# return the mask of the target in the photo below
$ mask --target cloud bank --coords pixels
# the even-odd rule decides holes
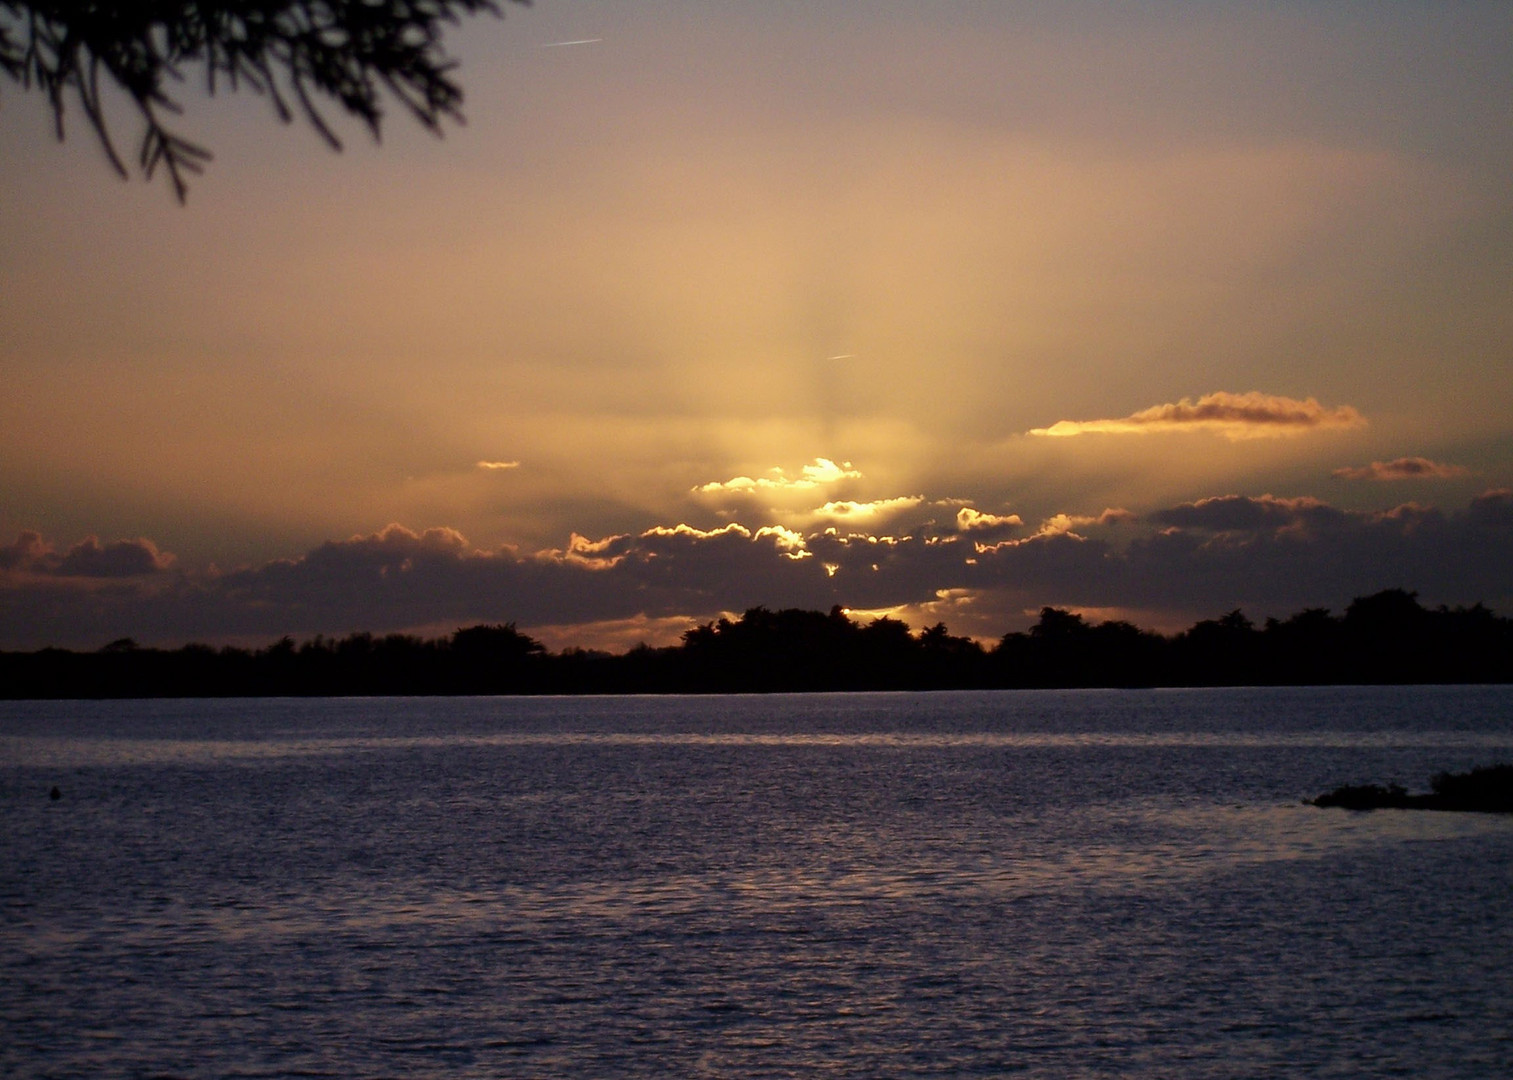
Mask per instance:
[[[595,539],[576,535],[562,548],[527,554],[508,547],[479,550],[453,529],[413,531],[400,525],[320,545],[303,555],[228,572],[183,572],[149,541],[83,542],[61,552],[33,532],[0,550],[0,648],[95,647],[121,636],[162,643],[272,640],[280,636],[436,628],[505,621],[550,629],[554,643],[572,644],[572,626],[585,628],[578,644],[594,645],[593,626],[660,633],[754,606],[893,611],[946,619],[954,632],[989,638],[1023,626],[1041,605],[1125,612],[1148,625],[1180,625],[1242,606],[1255,618],[1315,606],[1342,608],[1352,597],[1398,586],[1417,589],[1427,604],[1485,602],[1500,612],[1513,609],[1513,490],[1489,490],[1455,512],[1408,504],[1371,512],[1344,510],[1311,498],[1223,495],[1159,509],[1140,519],[1127,511],[1054,516],[1020,539],[988,544],[948,523],[880,535],[856,521],[804,532],[780,526],[700,528],[681,523]]]
[[[1069,437],[1093,433],[1137,435],[1191,431],[1219,434],[1231,440],[1299,435],[1318,430],[1362,427],[1367,421],[1352,406],[1325,407],[1312,397],[1302,400],[1256,392],[1236,394],[1221,391],[1202,396],[1195,401],[1185,398],[1173,404],[1160,404],[1119,419],[1100,419],[1081,421],[1061,420],[1049,427],[1032,429],[1028,435],[1050,437]]]

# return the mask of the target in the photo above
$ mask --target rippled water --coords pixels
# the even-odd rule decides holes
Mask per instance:
[[[1395,781],[1418,787],[1435,771],[1513,760],[1513,687],[662,698],[0,703],[0,1073],[19,1076],[824,1076],[1491,1077],[1513,1068],[1513,819],[1492,816],[1315,810],[1299,800],[1344,782]]]

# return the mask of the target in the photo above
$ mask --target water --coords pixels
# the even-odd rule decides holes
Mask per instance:
[[[562,1077],[571,1076],[1488,1077],[1513,1072],[1513,819],[1498,816],[1316,810],[1299,800],[1348,781],[1423,784],[1433,772],[1513,760],[1513,687],[1111,691],[685,698],[317,700],[0,703],[0,1073],[20,1077]]]

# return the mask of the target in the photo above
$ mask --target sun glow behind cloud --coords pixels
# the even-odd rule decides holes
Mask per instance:
[[[757,477],[737,476],[725,481],[714,481],[697,486],[693,491],[701,495],[800,492],[806,492],[847,479],[860,479],[863,474],[848,461],[838,464],[830,459],[819,457],[813,463],[802,466],[798,476],[791,476],[781,467],[770,468],[768,475]]]
[[[851,500],[831,501],[814,511],[814,515],[820,518],[842,521],[864,519],[868,520],[915,508],[924,501],[923,496],[903,496],[862,502]]]

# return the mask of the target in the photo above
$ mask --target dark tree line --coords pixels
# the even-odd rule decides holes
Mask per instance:
[[[0,697],[55,697],[748,692],[1013,688],[1513,682],[1513,622],[1482,607],[1425,609],[1411,592],[1391,590],[1355,600],[1340,617],[1316,608],[1258,626],[1237,610],[1169,637],[1116,620],[1093,624],[1077,614],[1047,606],[1029,632],[1006,634],[990,649],[939,624],[915,634],[901,621],[883,617],[861,625],[837,608],[828,612],[753,608],[736,620],[722,619],[688,629],[678,647],[639,647],[620,655],[573,649],[554,654],[510,624],[470,626],[442,639],[362,634],[297,642],[289,637],[258,650],[191,645],[175,650],[140,648],[128,638],[86,653],[52,649],[29,653],[0,653]]]

